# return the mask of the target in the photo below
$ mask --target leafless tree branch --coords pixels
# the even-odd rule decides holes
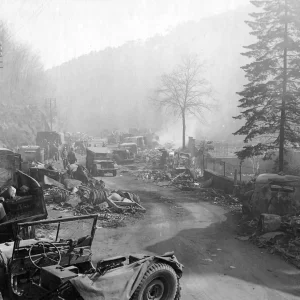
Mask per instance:
[[[204,65],[200,63],[197,56],[193,55],[182,57],[182,61],[170,74],[162,74],[159,87],[154,91],[154,95],[150,100],[160,109],[164,109],[167,111],[174,113],[172,114],[181,116],[183,123],[183,147],[185,147],[185,120],[188,115],[192,115],[202,122],[205,122],[204,111],[212,109],[214,100],[212,90],[210,83],[203,77]]]

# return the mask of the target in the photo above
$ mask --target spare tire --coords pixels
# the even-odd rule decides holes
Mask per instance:
[[[175,300],[178,295],[178,281],[176,273],[172,267],[164,263],[155,263],[150,266],[144,275],[139,285],[132,296],[131,300],[149,300],[153,299],[158,300]]]

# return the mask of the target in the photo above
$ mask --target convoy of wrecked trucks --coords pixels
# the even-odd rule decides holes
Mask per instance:
[[[101,260],[94,266],[91,260],[91,251],[98,215],[91,215],[53,220],[47,220],[47,210],[42,186],[53,185],[58,191],[70,193],[66,188],[66,182],[72,183],[69,189],[80,191],[82,198],[92,206],[106,203],[111,210],[121,211],[130,206],[145,212],[138,196],[128,192],[106,192],[104,181],[93,178],[98,176],[117,175],[118,165],[144,162],[148,167],[137,175],[143,179],[155,181],[168,181],[170,186],[174,186],[182,190],[212,191],[214,196],[241,204],[243,213],[251,226],[258,224],[251,236],[240,236],[241,241],[251,239],[261,246],[272,247],[273,251],[280,253],[286,258],[298,263],[300,220],[296,214],[299,210],[300,177],[295,176],[268,174],[259,175],[251,184],[235,186],[234,195],[225,197],[211,187],[214,181],[213,176],[202,182],[195,171],[196,167],[190,153],[162,148],[154,148],[155,143],[149,143],[144,136],[125,135],[122,140],[114,134],[98,138],[91,138],[81,134],[65,136],[56,132],[41,132],[37,134],[36,145],[21,146],[15,152],[5,148],[0,149],[0,183],[1,187],[0,198],[0,290],[4,296],[8,293],[10,299],[90,299],[91,293],[105,294],[105,299],[114,299],[116,291],[102,286],[110,280],[111,285],[118,276],[118,269],[131,270],[146,265],[136,278],[126,276],[117,282],[123,289],[126,285],[127,298],[119,293],[118,298],[135,300],[148,299],[145,291],[150,291],[157,299],[166,300],[180,299],[180,279],[183,267],[172,253],[159,256],[138,256],[118,257]],[[89,236],[80,236],[74,240],[60,236],[60,223],[65,222],[82,222],[88,219],[93,220]],[[77,156],[86,155],[85,166],[73,162],[67,166],[63,176],[49,164],[45,164],[49,160],[58,161],[63,148],[73,153],[74,147]],[[48,238],[36,238],[36,228],[51,228]],[[98,274],[99,291],[90,290],[91,278]],[[271,244],[275,237],[277,241],[281,238],[289,244]],[[55,231],[51,224],[58,224]],[[164,284],[164,292],[158,287]],[[145,276],[151,276],[151,283]],[[83,184],[76,185],[76,181]],[[294,248],[289,248],[292,243]]]
[[[113,193],[109,197],[103,189],[102,181],[92,180],[90,173],[95,176],[103,176],[110,171],[114,177],[117,171],[114,163],[133,163],[137,155],[137,149],[145,149],[144,139],[140,137],[129,139],[110,148],[106,140],[92,139],[85,141],[73,141],[66,143],[61,134],[54,132],[42,132],[37,135],[37,145],[31,146],[21,146],[16,153],[8,149],[0,149],[1,174],[0,215],[0,295],[12,299],[90,299],[91,293],[103,296],[107,299],[115,299],[117,293],[119,298],[137,300],[146,299],[147,294],[162,300],[180,299],[181,291],[179,280],[182,275],[182,267],[172,252],[159,256],[140,256],[132,255],[101,260],[94,266],[91,260],[91,248],[97,222],[97,215],[89,215],[80,217],[62,218],[54,220],[47,220],[47,212],[43,190],[41,182],[53,185],[63,190],[60,173],[50,166],[44,167],[47,160],[59,160],[60,153],[65,147],[70,151],[75,146],[80,154],[86,153],[86,168],[78,164],[74,172],[68,173],[72,179],[75,173],[81,170],[81,175],[87,179],[81,181],[91,185],[94,193],[99,192],[113,209],[120,209],[123,204],[135,205],[137,209],[144,210],[137,195],[125,192],[119,194]],[[61,223],[83,222],[88,219],[92,220],[90,234],[70,240],[67,236],[61,236],[60,227]],[[35,231],[40,228],[51,230],[44,238],[37,238]],[[96,274],[99,286],[98,290],[89,291],[92,278]],[[120,268],[124,269],[124,276],[120,279]],[[136,271],[132,275],[128,276],[132,270]],[[106,288],[102,288],[101,284],[105,284]],[[137,268],[141,268],[137,274]]]

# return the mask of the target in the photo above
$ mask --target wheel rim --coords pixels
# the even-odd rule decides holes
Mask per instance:
[[[164,299],[162,298],[164,294],[164,285],[162,281],[160,280],[153,280],[146,289],[145,294],[146,297],[143,299],[148,300],[160,300]]]

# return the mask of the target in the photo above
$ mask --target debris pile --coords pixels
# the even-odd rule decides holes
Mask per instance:
[[[125,191],[118,191],[110,190],[105,187],[105,183],[101,180],[97,180],[92,177],[88,177],[86,184],[77,179],[67,178],[61,180],[63,183],[57,181],[44,175],[44,195],[47,203],[54,203],[55,205],[53,209],[57,210],[66,211],[64,210],[72,211],[74,215],[91,214],[98,213],[103,227],[111,227],[122,226],[125,217],[127,216],[145,212],[147,210],[140,204],[141,202],[139,196],[133,193]]]
[[[157,149],[145,149],[145,150],[140,152],[139,155],[141,161],[146,162],[151,165],[155,165],[159,164],[160,159],[162,155],[161,151],[160,151]]]
[[[268,249],[269,252],[273,254],[278,254],[294,265],[298,268],[300,268],[300,215],[291,216],[287,215],[286,216],[282,216],[271,214],[263,214],[256,220],[248,221],[248,226],[252,223],[252,235],[238,237],[238,239],[243,240],[250,240],[259,247]]]
[[[194,190],[199,187],[199,183],[196,183],[192,174],[190,170],[188,169],[182,169],[176,170],[175,168],[175,177],[170,181],[169,185],[171,185],[182,190]]]
[[[211,186],[212,182],[212,178],[202,182],[199,182],[195,177],[195,176],[190,169],[181,167],[182,168],[167,169],[163,170],[157,169],[147,169],[139,170],[136,175],[137,179],[140,179],[146,181],[150,181],[157,184],[163,182],[163,186],[172,186],[179,189],[183,191],[191,191],[195,190],[196,191],[202,188],[207,188]],[[162,186],[162,184],[158,185]]]
[[[149,170],[142,170],[138,172],[137,177],[140,179],[145,180],[149,180],[155,182],[170,181],[172,177],[171,173],[168,172],[163,170],[151,170],[147,169]]]
[[[210,201],[214,204],[216,204],[224,207],[228,207],[233,210],[241,210],[242,205],[239,200],[239,199],[231,195],[224,193],[224,191],[210,188],[203,188],[199,189],[198,194],[199,198],[204,201]]]

